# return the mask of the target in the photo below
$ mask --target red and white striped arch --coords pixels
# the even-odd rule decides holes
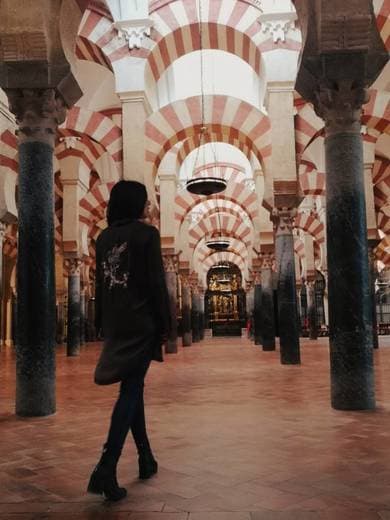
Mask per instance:
[[[237,0],[214,0],[210,2],[204,2],[202,16],[202,24],[200,24],[197,2],[176,1],[167,3],[156,9],[151,16],[154,23],[156,44],[153,48],[148,59],[148,64],[152,77],[157,81],[168,67],[177,59],[186,54],[200,49],[200,27],[202,31],[202,48],[222,50],[236,55],[249,64],[256,73],[260,73],[261,53],[280,48],[299,51],[301,46],[298,32],[292,38],[288,37],[286,41],[278,47],[274,42],[269,33],[264,32],[258,22],[259,12],[258,8],[245,1]]]
[[[195,250],[193,254],[193,264],[194,268],[198,271],[203,269],[203,265],[207,260],[212,252],[202,241]],[[232,238],[230,244],[229,249],[225,252],[234,252],[234,254],[242,260],[242,269],[247,271],[248,267],[248,254],[247,250],[243,244],[239,240]]]
[[[247,158],[250,162],[252,154],[251,148],[243,142],[238,139],[231,134],[224,134],[220,132],[207,133],[200,143],[199,135],[195,135],[189,138],[184,140],[178,150],[177,157],[178,170],[184,161],[191,152],[196,149],[202,144],[206,144],[211,142],[218,143],[224,143],[229,144],[239,149]]]
[[[311,161],[302,160],[299,167],[299,180],[302,191],[306,195],[325,195],[325,173],[317,171],[316,167]]]
[[[213,208],[209,209],[202,214],[202,220],[207,219],[210,215],[214,215],[215,213],[220,212],[226,215],[231,215],[242,222],[242,224],[247,226],[251,230],[253,230],[253,226],[252,222],[248,223],[244,223],[242,212],[235,208],[239,208],[236,204],[235,207],[231,207],[231,203],[228,201],[222,201],[222,205],[218,199],[218,207],[214,206]],[[198,224],[191,226],[194,227]]]
[[[123,154],[122,131],[120,127],[116,126],[110,118],[98,112],[93,112],[77,106],[69,110],[65,122],[61,125],[60,130],[63,136],[79,134],[85,134],[96,142],[109,153],[116,164],[120,173],[121,171]]]
[[[375,251],[376,258],[381,261],[386,265],[390,265],[390,237],[389,235],[385,237],[384,237],[378,245]]]
[[[305,259],[305,248],[304,243],[298,236],[294,236],[294,250],[295,252],[301,260]]]
[[[88,226],[92,225],[101,220],[105,217],[105,211],[107,207],[111,190],[115,183],[111,182],[109,183],[99,184],[95,185],[93,189],[87,192],[80,202],[79,218],[80,222]]]
[[[324,127],[324,122],[316,114],[311,104],[306,102],[299,98],[296,103],[297,114],[296,114],[294,119],[295,125],[295,130],[296,152],[301,155],[312,140]]]
[[[247,266],[245,261],[237,252],[233,251],[224,251],[222,252],[216,252],[210,253],[208,257],[204,259],[204,260],[200,266],[203,272],[203,276],[205,276],[211,267],[221,262],[230,262],[234,264],[240,268],[243,274],[247,271]]]
[[[242,183],[249,178],[245,173],[244,169],[238,166],[233,164],[223,163],[217,163],[209,163],[196,168],[193,174],[193,178],[204,177],[214,177],[221,178],[229,182]]]
[[[17,159],[18,152],[17,143],[17,139],[13,131],[12,132],[9,128],[0,134],[0,167],[4,170],[10,172],[15,175],[19,174],[18,173],[18,157]]]
[[[231,185],[234,183],[229,183],[226,189],[222,194],[218,194],[218,206],[221,208],[230,207],[234,209],[238,207],[242,209],[248,216],[252,220],[258,216],[258,204],[257,195],[241,184],[235,185]],[[188,213],[193,210],[196,206],[201,205],[205,212],[216,209],[216,200],[215,196],[201,197],[190,193],[186,190],[179,190],[175,198],[175,218],[181,224]],[[231,204],[227,204],[229,201]]]
[[[305,231],[311,235],[320,244],[325,241],[325,227],[323,223],[315,216],[308,213],[303,212],[299,212],[295,220],[294,226]]]
[[[200,135],[200,128],[205,124],[211,133],[216,132],[231,136],[249,147],[263,165],[271,155],[270,123],[269,118],[255,107],[241,100],[229,96],[215,95],[208,95],[204,97],[205,117],[202,123],[202,96],[191,97],[184,100],[179,100],[162,108],[151,115],[146,122],[145,128],[146,140],[146,161],[154,179],[160,163],[165,153],[169,150],[178,142],[196,135]]]
[[[102,221],[105,221],[106,211],[111,190],[115,183],[116,182],[110,182],[108,183],[101,183],[95,184],[91,190],[86,193],[84,197],[80,200],[79,207],[79,216],[81,235],[82,250],[84,255],[90,255],[90,248],[89,239],[96,240],[102,229]]]
[[[390,161],[385,158],[380,156],[376,156],[373,168],[373,183],[374,185],[378,184],[383,181],[390,176]]]
[[[377,222],[378,228],[386,234],[390,234],[390,217],[386,214],[381,211],[380,211],[378,212],[377,213]]]
[[[390,50],[390,5],[388,0],[374,0],[373,2],[377,25],[379,31],[382,39],[386,46],[387,50]]]
[[[363,107],[362,124],[366,125],[374,136],[379,137],[380,134],[385,133],[390,134],[390,92],[374,89],[370,89],[369,92],[370,97],[368,103]]]
[[[390,161],[387,159],[376,155],[373,170],[374,196],[374,201],[376,209],[378,210],[384,206],[389,204],[390,200]]]
[[[225,236],[230,236],[239,238],[244,243],[246,247],[250,247],[252,240],[251,228],[244,222],[235,216],[227,214],[225,214],[222,209],[218,214],[215,213],[206,217],[203,216],[201,220],[196,225],[189,229],[188,235],[190,248],[194,249],[202,240],[216,232],[220,232]]]
[[[130,56],[130,52],[128,43],[125,38],[119,38],[118,32],[114,27],[111,15],[92,6],[86,10],[81,21],[76,42],[76,56],[80,59],[94,62],[106,67],[112,71],[115,70],[116,63],[122,59]],[[131,58],[146,58],[149,53],[149,48],[152,44],[151,40],[144,38],[140,49],[133,49],[131,52]]]
[[[105,147],[89,138],[85,134],[72,144],[72,147],[68,147],[65,138],[59,142],[55,151],[57,159],[61,162],[69,158],[78,158],[80,162],[80,167],[88,172],[91,171],[96,161],[106,153]]]

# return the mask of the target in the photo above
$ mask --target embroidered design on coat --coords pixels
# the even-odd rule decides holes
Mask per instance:
[[[106,259],[102,263],[103,273],[105,281],[108,282],[108,288],[111,289],[115,286],[120,286],[127,287],[128,280],[129,276],[129,272],[123,267],[123,261],[121,269],[121,259],[125,256],[125,260],[126,269],[128,264],[127,259],[127,254],[123,255],[127,249],[127,244],[126,242],[118,246],[115,246],[107,252]]]

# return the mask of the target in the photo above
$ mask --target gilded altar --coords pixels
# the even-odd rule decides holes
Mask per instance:
[[[228,329],[235,329],[237,333],[241,328],[241,323],[245,318],[245,294],[242,288],[242,278],[240,270],[232,264],[224,266],[216,266],[210,270],[207,279],[207,283],[208,287],[206,295],[206,305],[208,322],[214,333],[217,329],[223,331],[221,334],[229,334]]]

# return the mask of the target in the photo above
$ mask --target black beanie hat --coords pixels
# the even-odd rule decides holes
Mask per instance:
[[[145,187],[141,182],[121,180],[114,185],[111,191],[107,212],[107,221],[109,226],[119,221],[129,219],[137,219],[141,217],[147,200],[147,192]]]

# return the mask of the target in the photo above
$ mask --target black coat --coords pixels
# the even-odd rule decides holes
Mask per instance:
[[[101,330],[104,338],[104,346],[95,375],[95,381],[100,384],[108,384],[122,380],[132,374],[137,373],[137,369],[143,366],[148,357],[162,362],[162,337],[168,334],[170,321],[168,295],[161,253],[160,236],[156,228],[136,220],[127,220],[115,223],[104,230],[97,239],[96,246],[96,315],[95,323],[97,330]]]

